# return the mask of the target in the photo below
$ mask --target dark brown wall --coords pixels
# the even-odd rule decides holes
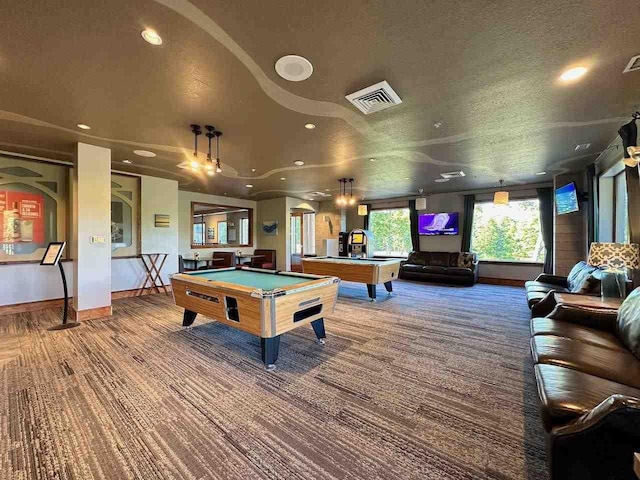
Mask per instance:
[[[557,275],[566,275],[576,263],[582,260],[586,260],[587,255],[586,226],[587,222],[586,213],[586,203],[580,203],[580,211],[562,215],[555,214],[554,227],[554,273]],[[580,193],[586,191],[585,186],[586,180],[583,172],[558,175],[554,178],[554,188],[558,188],[572,181],[576,183],[577,188]]]

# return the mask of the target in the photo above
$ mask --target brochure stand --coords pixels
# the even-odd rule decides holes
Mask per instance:
[[[47,248],[40,265],[49,266],[58,266],[60,271],[63,287],[64,296],[63,319],[62,324],[49,328],[52,331],[68,329],[79,326],[80,322],[67,322],[68,312],[68,291],[65,273],[60,259],[63,251],[66,245],[66,242],[51,242]]]

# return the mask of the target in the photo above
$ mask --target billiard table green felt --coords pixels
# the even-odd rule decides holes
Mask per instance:
[[[212,271],[188,273],[188,275],[214,281],[225,282],[251,288],[260,289],[267,291],[289,286],[306,283],[316,279],[307,277],[249,271],[237,270],[225,270],[223,271]]]

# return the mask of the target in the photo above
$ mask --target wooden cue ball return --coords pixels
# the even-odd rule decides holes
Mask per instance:
[[[184,308],[183,326],[190,327],[199,313],[227,325],[260,337],[262,358],[267,370],[273,370],[279,353],[280,337],[283,333],[304,325],[311,324],[320,344],[325,342],[324,316],[334,311],[338,290],[339,278],[258,269],[243,267],[200,271],[170,275],[173,295],[176,305]]]

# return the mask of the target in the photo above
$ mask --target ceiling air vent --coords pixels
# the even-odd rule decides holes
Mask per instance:
[[[627,73],[640,70],[640,55],[639,55],[632,57],[628,64],[624,70],[623,73]]]
[[[462,171],[454,171],[452,172],[448,172],[442,173],[440,174],[443,179],[448,179],[465,177],[465,173]]]
[[[395,105],[402,103],[402,100],[385,80],[376,84],[346,96],[345,98],[349,101],[364,114],[369,114],[386,109]]]

